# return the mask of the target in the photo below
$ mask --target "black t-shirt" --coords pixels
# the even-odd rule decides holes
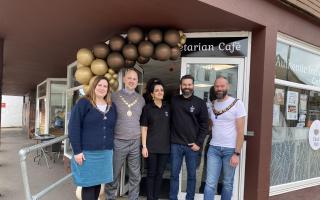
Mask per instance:
[[[167,104],[163,103],[162,107],[160,108],[153,103],[155,102],[152,102],[144,106],[140,120],[140,125],[143,126],[148,127],[147,132],[147,144],[146,142],[147,148],[149,153],[170,153],[170,108]]]

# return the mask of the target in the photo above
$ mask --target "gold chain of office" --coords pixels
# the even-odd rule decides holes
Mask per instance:
[[[216,119],[217,119],[218,116],[226,112],[232,108],[236,103],[238,100],[239,99],[235,99],[231,104],[224,109],[222,110],[216,110],[214,107],[214,102],[212,105],[212,109],[215,115]]]

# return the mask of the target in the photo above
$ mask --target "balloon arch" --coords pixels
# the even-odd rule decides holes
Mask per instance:
[[[112,89],[116,91],[119,85],[117,72],[124,67],[128,68],[132,67],[137,63],[142,65],[147,63],[151,59],[162,61],[171,60],[176,60],[180,58],[181,54],[181,48],[186,41],[186,35],[180,30],[171,29],[163,31],[159,29],[152,29],[144,34],[143,30],[137,27],[132,27],[127,31],[126,38],[121,35],[116,35],[112,37],[105,43],[99,43],[93,46],[92,50],[85,48],[79,49],[77,53],[77,69],[75,73],[75,77],[78,82],[84,86],[85,93],[87,92],[90,84],[91,84],[96,76],[101,75],[105,76],[108,79]]]

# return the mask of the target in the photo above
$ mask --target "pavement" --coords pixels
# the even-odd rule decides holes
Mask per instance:
[[[36,141],[27,138],[27,135],[19,128],[2,128],[1,131],[0,160],[0,200],[21,200],[25,199],[24,189],[21,174],[20,162],[18,152],[22,148],[34,145]],[[60,154],[60,158],[55,163],[49,159],[49,163],[50,169],[47,167],[44,158],[39,164],[33,160],[36,152],[31,152],[27,158],[27,168],[31,191],[34,194],[39,192],[44,188],[63,177],[67,174],[64,168],[62,157],[64,156]],[[67,181],[48,193],[41,199],[46,200],[76,200],[75,193],[75,187],[73,184],[72,179],[68,179]]]

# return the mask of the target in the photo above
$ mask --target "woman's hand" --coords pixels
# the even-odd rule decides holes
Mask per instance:
[[[74,158],[76,162],[78,165],[82,165],[84,160],[85,160],[84,154],[82,153],[78,153],[80,154],[74,155]]]
[[[148,156],[148,151],[147,147],[143,147],[142,150],[142,154],[144,158],[147,158]]]

